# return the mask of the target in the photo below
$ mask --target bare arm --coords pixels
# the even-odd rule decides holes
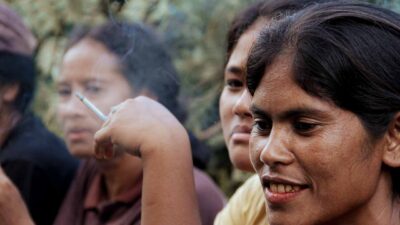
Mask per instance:
[[[0,224],[17,225],[34,225],[34,223],[22,198],[16,187],[4,172],[0,166]]]
[[[110,157],[122,150],[134,155],[141,156],[143,163],[142,225],[200,225],[200,220],[194,186],[191,155],[189,139],[185,129],[171,113],[160,104],[146,97],[139,97],[132,100],[128,100],[118,106],[114,113],[111,114],[101,130],[96,133],[96,154],[100,157]],[[118,149],[114,148],[115,152],[112,152],[110,146],[118,146]]]

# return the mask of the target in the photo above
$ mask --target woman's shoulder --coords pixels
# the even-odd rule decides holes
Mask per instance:
[[[230,199],[228,203],[222,211],[218,215],[214,224],[215,225],[263,225],[268,224],[266,218],[266,212],[264,196],[262,186],[259,179],[257,175],[253,175],[241,186],[238,189]]]
[[[224,194],[214,182],[206,173],[199,170],[195,168],[193,172],[194,173],[194,177],[196,193],[199,206],[201,220],[203,225],[212,225],[215,218],[218,212],[222,210],[226,202],[226,199]]]
[[[194,176],[195,187],[197,194],[197,195],[210,196],[210,194],[217,198],[219,202],[223,205],[224,205],[226,199],[224,194],[211,178],[204,172],[198,169],[194,168],[193,170]]]

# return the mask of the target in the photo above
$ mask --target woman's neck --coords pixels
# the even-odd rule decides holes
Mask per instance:
[[[364,225],[400,225],[400,198],[393,195],[391,177],[388,172],[383,172],[375,189],[375,194],[365,203],[360,205],[346,215],[341,216],[341,219],[338,218],[337,220],[330,223],[324,223],[324,225],[329,224],[341,224]]]
[[[130,155],[124,154],[115,159],[108,161],[104,161],[100,162],[100,168],[101,172],[104,177],[106,187],[108,196],[108,200],[113,200],[120,194],[125,192],[130,189],[134,188],[141,181],[142,177],[142,167],[141,160],[138,158]]]

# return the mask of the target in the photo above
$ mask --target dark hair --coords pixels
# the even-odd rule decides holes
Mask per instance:
[[[242,34],[248,30],[259,18],[273,19],[277,19],[293,13],[306,7],[311,4],[321,2],[326,2],[330,0],[278,0],[263,0],[255,3],[246,8],[237,15],[232,22],[228,31],[227,36],[226,63],[229,59],[231,54]]]
[[[372,138],[379,138],[386,132],[394,114],[400,110],[400,16],[392,11],[365,3],[347,2],[332,2],[312,6],[298,13],[284,19],[265,29],[260,36],[249,57],[247,67],[247,83],[250,93],[254,94],[266,70],[279,54],[287,54],[293,57],[292,65],[293,79],[299,86],[309,94],[333,103],[341,108],[352,112],[357,115]],[[399,169],[389,168],[392,176],[394,194],[400,194],[400,177]]]
[[[35,89],[35,81],[36,75],[34,61],[32,56],[16,53],[4,51],[0,51],[0,82],[1,86],[6,86],[12,84],[19,84],[19,91],[15,100],[12,104],[18,112],[24,114],[27,110],[33,98]]]
[[[0,15],[1,13],[0,23],[2,28],[0,32],[0,86],[6,86],[12,84],[19,84],[19,90],[15,100],[14,101],[12,106],[20,113],[25,113],[29,107],[34,95],[35,85],[35,78],[34,51],[36,44],[36,40],[32,33],[25,25],[21,17],[8,6],[6,4],[0,3]]]
[[[72,33],[67,50],[84,38],[92,39],[104,45],[111,53],[115,54],[120,62],[121,72],[127,80],[134,91],[138,92],[144,89],[148,90],[158,98],[157,100],[169,110],[182,122],[185,120],[185,113],[178,101],[180,81],[177,73],[170,57],[161,42],[152,30],[144,25],[136,23],[129,23],[118,21],[111,21],[103,25],[94,28],[84,27],[78,27]]]

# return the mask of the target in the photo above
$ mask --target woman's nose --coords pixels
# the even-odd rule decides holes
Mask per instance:
[[[57,113],[61,114],[62,115],[70,117],[77,116],[83,116],[86,112],[86,110],[83,104],[75,95],[71,95],[67,100],[60,101],[59,100]]]
[[[294,160],[294,156],[291,149],[288,139],[289,139],[288,135],[285,131],[275,132],[272,130],[270,135],[267,137],[268,139],[262,149],[260,154],[259,159],[263,164],[267,165],[272,168],[278,165],[287,165],[291,164]]]
[[[251,96],[248,90],[246,89],[244,89],[242,93],[238,99],[237,100],[233,108],[233,112],[237,115],[241,117],[252,117],[250,110]]]

